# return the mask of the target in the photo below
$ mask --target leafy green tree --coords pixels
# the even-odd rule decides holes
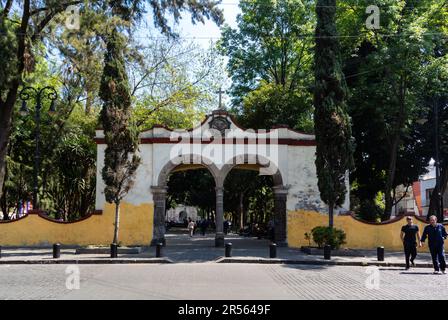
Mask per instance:
[[[271,128],[276,125],[287,125],[291,128],[299,129],[312,134],[314,127],[311,110],[312,103],[308,96],[305,96],[298,91],[292,91],[284,88],[280,85],[261,82],[260,87],[246,95],[243,99],[243,104],[242,111],[238,118],[239,122],[244,126],[248,128],[257,129]]]
[[[223,14],[214,1],[208,0],[199,2],[195,1],[181,0],[156,1],[102,0],[88,1],[82,0],[76,1],[42,0],[36,1],[24,0],[22,6],[14,6],[14,0],[0,1],[0,33],[7,35],[1,38],[0,57],[4,63],[0,77],[0,187],[4,184],[6,169],[6,157],[12,129],[12,117],[19,89],[22,83],[24,73],[33,73],[35,45],[47,44],[46,40],[53,37],[46,30],[66,9],[70,5],[79,5],[82,9],[88,7],[96,12],[110,16],[111,10],[118,21],[127,21],[128,31],[132,31],[133,22],[139,21],[142,17],[145,10],[145,1],[149,4],[148,8],[152,9],[155,26],[161,29],[164,34],[175,37],[176,33],[170,27],[166,15],[171,15],[177,24],[183,12],[190,12],[193,23],[202,22],[206,19],[211,19],[218,24],[223,23]],[[84,80],[92,81],[87,84],[87,97],[91,99],[91,94],[95,89],[94,74],[84,75]],[[79,51],[73,52],[63,51],[74,61],[79,61]],[[79,44],[78,49],[82,48],[86,52],[95,50],[87,44],[85,48]],[[119,23],[112,23],[105,29],[106,33],[113,29]],[[86,72],[91,62],[85,64],[77,70]],[[96,68],[96,62],[94,58],[92,63]],[[0,189],[0,198],[4,188]]]
[[[248,222],[253,223],[266,224],[272,216],[273,208],[273,203],[272,178],[269,176],[260,176],[258,171],[241,169],[235,169],[229,172],[224,185],[225,194],[224,209],[232,214],[234,224],[238,223],[241,231]]]
[[[347,34],[352,34],[354,29],[363,31],[351,37],[343,38],[345,72],[351,94],[348,100],[349,112],[353,120],[353,135],[356,141],[356,148],[354,153],[356,168],[351,175],[351,180],[356,183],[355,195],[363,202],[370,201],[372,205],[379,192],[384,195],[384,211],[381,217],[383,221],[389,219],[392,207],[401,199],[395,196],[395,188],[400,185],[408,186],[426,171],[430,157],[434,155],[432,143],[425,135],[423,128],[415,122],[420,118],[429,116],[431,96],[426,93],[435,91],[430,79],[438,78],[445,63],[441,55],[437,56],[444,46],[443,35],[446,30],[446,22],[442,17],[447,15],[442,1],[385,1],[380,8],[381,26],[379,30],[367,30],[363,18],[364,6],[344,7],[345,11],[340,12],[339,28]]]
[[[3,186],[6,170],[6,157],[12,129],[12,116],[19,89],[22,83],[24,72],[32,72],[34,64],[33,46],[40,42],[41,34],[50,21],[58,14],[64,11],[70,4],[79,3],[83,1],[60,1],[52,0],[31,2],[31,0],[24,0],[23,5],[19,7],[19,10],[14,10],[13,1],[8,1],[0,8],[0,33],[7,36],[1,40],[3,45],[0,48],[0,57],[5,58],[3,67],[6,72],[0,73],[0,181],[0,185]],[[4,189],[0,188],[0,198]]]
[[[312,7],[313,1],[301,1],[281,0],[277,1],[255,0],[242,0],[239,4],[242,12],[237,18],[238,28],[234,29],[228,26],[222,27],[222,38],[220,42],[221,52],[228,57],[228,72],[231,76],[232,82],[230,92],[233,98],[233,111],[240,116],[241,125],[258,128],[269,126],[274,120],[292,127],[308,130],[311,117],[312,93],[310,89],[312,84],[312,38],[308,35],[312,33],[314,18]],[[303,118],[305,123],[300,123]],[[282,99],[277,101],[281,95]]]
[[[316,7],[317,18],[315,56],[315,75],[316,81],[314,93],[316,146],[316,165],[319,191],[322,199],[329,207],[329,226],[333,228],[333,217],[334,207],[342,205],[345,199],[346,191],[345,179],[347,171],[353,167],[353,148],[350,119],[347,113],[346,99],[347,93],[344,77],[342,72],[335,20],[336,6],[336,0],[318,0]]]
[[[24,78],[25,83],[34,87],[54,86],[60,93],[56,105],[56,114],[48,114],[48,101],[44,100],[41,115],[41,141],[40,145],[42,157],[40,161],[40,168],[38,172],[40,200],[40,209],[44,210],[52,217],[73,220],[84,216],[93,209],[93,196],[95,188],[95,171],[96,147],[93,139],[97,122],[97,115],[92,115],[88,117],[75,115],[73,111],[80,107],[79,100],[81,94],[76,77],[67,77],[61,73],[55,72],[45,58],[46,51],[44,46],[38,46],[36,53],[34,72]],[[32,190],[34,158],[34,137],[35,124],[34,111],[35,101],[31,101],[28,105],[30,112],[22,116],[15,108],[12,126],[11,139],[8,147],[6,173],[1,200],[1,206],[5,220],[10,213],[17,213],[30,199],[30,190]],[[70,163],[68,159],[76,159],[70,155],[64,155],[59,152],[69,136],[83,142],[82,146],[85,150],[78,150],[78,163]],[[70,170],[75,171],[85,171],[85,175],[70,176],[73,180],[70,185],[68,178]],[[60,201],[56,199],[67,199],[67,201]],[[61,172],[67,173],[67,178]],[[71,196],[73,201],[68,200]]]
[[[93,138],[97,124],[97,114],[91,114],[86,117],[84,108],[79,104],[76,109],[72,112],[65,126],[64,131],[52,153],[52,156],[46,164],[49,172],[48,176],[44,175],[46,182],[43,199],[49,202],[48,208],[50,212],[54,212],[55,218],[67,221],[73,221],[83,217],[90,213],[95,209],[96,164],[96,145]]]
[[[50,36],[49,46],[58,50],[62,59],[62,71],[67,75],[71,75],[76,74],[79,78],[80,84],[85,102],[85,112],[88,116],[97,105],[100,110],[100,103],[98,98],[98,94],[103,66],[103,60],[105,48],[101,38],[101,36],[106,34],[111,25],[125,26],[126,22],[116,18],[110,17],[104,12],[96,7],[96,2],[82,6],[80,13],[80,27],[76,30],[67,29],[64,25],[65,15],[60,15],[55,18],[49,26],[54,31]]]

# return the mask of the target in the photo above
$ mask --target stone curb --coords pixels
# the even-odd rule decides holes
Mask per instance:
[[[65,259],[31,260],[10,260],[0,259],[0,264],[4,265],[7,264],[15,264],[13,265],[22,264],[166,264],[173,263],[173,261],[167,258],[150,258],[146,259],[142,258],[138,259],[132,259],[114,258],[116,259],[108,258],[103,259]]]
[[[314,265],[325,265],[348,266],[362,266],[366,267],[368,266],[391,267],[405,267],[405,263],[384,262],[380,261],[376,262],[354,261],[337,261],[331,260],[327,261],[317,260],[304,260],[282,259],[278,259],[258,258],[254,259],[240,258],[229,258],[221,257],[214,261],[217,263],[237,263],[260,264],[291,264]],[[416,263],[415,268],[433,268],[432,263]]]
[[[78,248],[75,250],[75,254],[110,254],[110,248]],[[118,254],[138,254],[142,253],[142,249],[140,248],[122,248],[118,247]]]

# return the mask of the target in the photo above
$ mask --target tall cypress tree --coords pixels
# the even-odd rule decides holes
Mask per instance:
[[[113,243],[118,243],[118,234],[120,218],[120,204],[123,197],[127,194],[133,183],[133,177],[140,163],[140,158],[134,153],[137,151],[138,141],[136,132],[130,128],[131,102],[130,89],[126,72],[124,55],[125,43],[124,38],[115,28],[107,39],[107,49],[104,60],[104,68],[101,81],[100,92],[100,97],[103,102],[103,106],[101,114],[101,120],[104,131],[106,146],[104,165],[102,172],[102,177],[106,186],[104,191],[107,202],[115,204],[115,222]]]
[[[315,80],[314,101],[315,111],[314,116],[317,147],[316,154],[316,164],[319,190],[322,199],[329,207],[329,226],[333,228],[333,216],[334,208],[343,204],[346,193],[345,177],[346,173],[353,165],[353,148],[350,119],[347,113],[346,99],[347,91],[341,66],[339,54],[339,45],[335,21],[336,5],[336,0],[318,0],[316,7],[317,18],[315,56]]]

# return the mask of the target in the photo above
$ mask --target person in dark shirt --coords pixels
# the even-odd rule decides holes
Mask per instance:
[[[407,220],[407,224],[401,228],[401,239],[403,243],[405,256],[406,266],[407,271],[410,267],[410,262],[415,267],[414,261],[417,255],[417,239],[420,240],[420,236],[419,229],[417,225],[413,224],[413,219],[409,216],[405,219]],[[422,246],[421,242],[419,240],[419,246]]]
[[[430,224],[425,227],[421,240],[421,242],[425,242],[426,238],[428,238],[428,245],[431,255],[433,262],[435,272],[433,273],[438,274],[440,269],[444,275],[446,272],[446,266],[444,250],[444,241],[447,237],[447,233],[444,226],[441,224],[437,223],[437,216],[430,216]]]

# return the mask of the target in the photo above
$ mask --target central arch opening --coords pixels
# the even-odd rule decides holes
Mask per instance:
[[[164,166],[160,172],[158,180],[158,186],[151,187],[155,204],[153,243],[168,243],[171,234],[180,234],[183,240],[189,239],[190,244],[198,239],[210,241],[210,245],[201,240],[202,245],[212,246],[214,234],[214,247],[224,247],[225,239],[233,241],[237,238],[254,237],[273,241],[281,245],[286,245],[286,201],[287,189],[283,184],[283,178],[278,168],[259,156],[234,159],[240,162],[229,162],[220,168],[207,160],[198,164],[190,161],[196,156],[188,155],[179,158],[180,162],[176,161],[171,161]],[[193,239],[195,235],[204,237]]]
[[[224,212],[225,222],[230,223],[231,231],[243,237],[274,240],[274,191],[273,189],[274,183],[272,176],[268,175],[259,175],[259,165],[252,165],[242,164],[232,168],[226,176],[224,184]],[[224,227],[225,234],[228,229]]]
[[[200,235],[211,239],[213,243],[216,230],[215,220],[216,212],[215,179],[207,168],[202,165],[179,165],[171,171],[168,177],[167,182],[166,213],[165,219],[167,243],[194,238]]]

